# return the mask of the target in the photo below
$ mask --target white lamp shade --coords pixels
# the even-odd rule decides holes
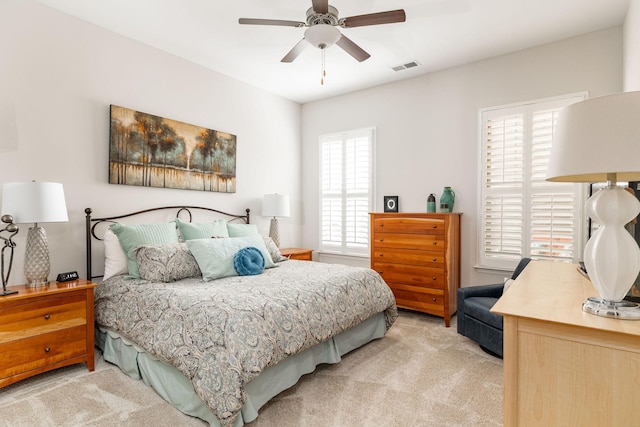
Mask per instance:
[[[640,180],[640,92],[626,92],[617,94],[593,98],[567,106],[560,111],[547,170],[547,180],[566,182],[605,182],[609,180],[608,174],[616,173],[616,181],[631,181]]]
[[[262,216],[271,217],[290,217],[290,203],[289,196],[280,194],[265,194],[263,199],[262,210]]]
[[[2,198],[2,214],[8,214],[12,215],[15,223],[35,223],[64,222],[68,221],[68,217],[64,194],[63,185],[59,183],[47,182],[26,182],[22,183],[7,183],[3,184]]]
[[[340,31],[336,28],[327,24],[318,24],[310,27],[304,32],[304,37],[309,43],[315,47],[323,49],[329,47],[335,43],[340,39],[341,35]]]

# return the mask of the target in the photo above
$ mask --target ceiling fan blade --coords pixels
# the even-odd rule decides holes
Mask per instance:
[[[344,18],[340,20],[340,25],[346,28],[353,27],[357,27],[390,23],[403,22],[406,20],[406,15],[403,9],[360,15]]]
[[[312,7],[316,14],[324,14],[328,13],[328,0],[312,0]]]
[[[358,61],[361,62],[369,58],[370,54],[365,51],[350,39],[343,35],[342,35],[340,39],[336,42],[336,46],[337,45],[353,57]]]
[[[239,24],[260,25],[290,26],[295,27],[302,27],[306,26],[306,23],[299,21],[278,20],[270,19],[264,19],[242,18],[238,19]]]
[[[306,47],[308,43],[303,37],[281,60],[281,62],[290,63],[294,61]]]

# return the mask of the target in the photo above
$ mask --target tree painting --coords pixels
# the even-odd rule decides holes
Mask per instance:
[[[236,192],[236,136],[225,132],[205,128],[112,105],[111,109],[109,183],[116,184],[185,189],[232,193]]]

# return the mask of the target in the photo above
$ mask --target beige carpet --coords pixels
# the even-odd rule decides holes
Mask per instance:
[[[502,426],[502,361],[484,353],[472,342],[456,333],[455,317],[450,328],[445,328],[442,319],[401,310],[399,319],[385,337],[349,354],[338,365],[323,365],[313,373],[302,378],[296,386],[282,393],[261,409],[259,418],[247,427],[276,427],[431,426]],[[43,374],[0,390],[0,426],[155,426],[204,426],[204,422],[184,415],[174,409],[140,381],[134,381],[104,360],[97,354],[95,372],[89,373],[83,364]]]

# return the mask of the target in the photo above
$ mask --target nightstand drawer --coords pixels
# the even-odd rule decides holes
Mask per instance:
[[[27,338],[6,343],[0,345],[0,378],[8,377],[65,360],[87,354],[87,331],[85,326],[77,326],[71,328],[34,336]]]
[[[41,299],[35,302],[26,302],[0,311],[0,343],[4,343],[27,337],[86,324],[86,297],[81,294],[71,296]]]

